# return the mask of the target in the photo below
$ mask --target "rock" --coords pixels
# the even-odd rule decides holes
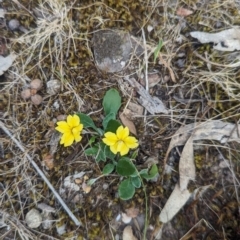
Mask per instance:
[[[8,22],[8,26],[10,30],[14,31],[18,29],[20,25],[19,21],[16,19],[12,19]]]
[[[41,104],[43,100],[41,96],[37,94],[36,94],[32,96],[31,95],[31,100],[33,104],[38,105],[40,105]]]
[[[32,80],[30,84],[30,88],[34,89],[38,90],[37,91],[41,89],[43,85],[42,81],[39,79],[35,79],[33,80]]]
[[[58,80],[51,80],[47,82],[47,93],[51,95],[55,95],[56,94],[60,91],[61,87],[61,82]]]
[[[28,226],[28,227],[33,228],[37,228],[41,225],[42,221],[42,217],[39,211],[38,210],[33,208],[33,209],[30,210],[26,215],[25,219]]]
[[[122,71],[127,65],[132,53],[138,51],[139,53],[139,47],[136,51],[135,47],[137,44],[137,42],[131,38],[131,37],[127,32],[121,31],[106,30],[102,30],[95,33],[94,32],[93,41],[94,55],[96,64],[99,69],[105,72],[112,73]]]
[[[27,98],[28,100],[31,96],[31,90],[29,89],[24,89],[21,93],[21,97],[26,100]]]

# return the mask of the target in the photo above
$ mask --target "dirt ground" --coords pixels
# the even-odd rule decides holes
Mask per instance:
[[[158,219],[175,186],[179,184],[179,164],[185,143],[176,145],[166,157],[171,139],[180,128],[189,124],[218,120],[235,127],[232,131],[239,130],[240,78],[239,51],[217,51],[212,42],[203,44],[191,36],[190,32],[197,31],[216,33],[240,25],[240,5],[238,0],[168,0],[105,0],[101,1],[85,0],[0,0],[0,56],[5,62],[10,53],[15,59],[9,68],[0,77],[0,239],[85,239],[90,240],[107,239],[142,239],[151,240],[200,239],[211,240],[220,239],[235,240],[240,239],[239,171],[239,136],[230,142],[222,142],[209,137],[212,133],[206,129],[207,138],[194,140],[193,145],[196,176],[187,187],[192,196],[171,220],[164,223]],[[85,155],[84,152],[91,137],[91,133],[85,131],[83,141],[66,148],[59,144],[59,135],[55,129],[57,121],[77,112],[86,113],[100,128],[103,117],[102,99],[108,89],[113,88],[118,90],[122,98],[121,113],[131,102],[141,106],[140,95],[136,87],[132,86],[125,78],[131,77],[141,84],[150,95],[160,100],[166,108],[167,112],[150,112],[145,109],[141,114],[135,114],[132,120],[136,128],[139,145],[135,165],[140,170],[156,163],[159,173],[156,179],[144,182],[145,188],[139,188],[132,199],[124,201],[119,198],[117,189],[121,178],[115,173],[98,179],[87,192],[84,184],[86,180],[100,177],[104,162],[97,163],[94,158]],[[81,224],[77,226],[36,169],[34,163],[40,169],[72,213]],[[26,216],[33,208],[41,218],[41,224],[35,228],[31,224],[34,220],[27,221]],[[42,87],[36,91],[30,88],[33,79],[41,79]],[[112,38],[106,42],[105,35],[101,36],[101,31],[113,32]],[[119,47],[128,37],[132,45],[124,47],[123,53]],[[31,91],[32,99],[25,99],[21,91]],[[123,235],[124,231],[130,225],[134,235]],[[116,36],[124,32],[122,40]],[[101,56],[109,59],[101,62]],[[66,181],[72,182],[66,188]],[[161,49],[155,50],[162,43]],[[234,133],[230,131],[228,138]]]

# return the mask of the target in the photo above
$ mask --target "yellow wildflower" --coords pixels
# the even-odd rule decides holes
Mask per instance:
[[[136,138],[134,137],[129,136],[129,129],[130,128],[121,126],[117,129],[116,133],[108,132],[104,134],[105,138],[103,138],[103,142],[107,145],[110,146],[110,150],[115,154],[117,154],[117,152],[119,152],[121,156],[126,155],[129,151],[130,149],[138,147],[138,142]]]
[[[67,121],[58,121],[57,124],[58,125],[55,129],[61,133],[63,134],[61,138],[60,144],[64,144],[64,148],[73,144],[74,140],[77,142],[81,141],[82,138],[81,135],[80,135],[83,128],[83,124],[80,124],[80,118],[76,114],[72,116],[70,114],[67,118]]]

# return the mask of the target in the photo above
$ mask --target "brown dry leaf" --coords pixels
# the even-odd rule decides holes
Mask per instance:
[[[128,127],[130,132],[135,135],[137,135],[137,133],[136,128],[133,122],[129,119],[128,119],[124,113],[121,113],[119,117],[120,117],[120,119],[124,126]]]
[[[187,202],[191,195],[191,193],[186,189],[182,191],[181,192],[180,188],[178,184],[176,184],[174,189],[167,202],[161,212],[159,216],[159,220],[163,223],[167,223],[168,222],[176,215],[185,204]]]
[[[133,218],[137,217],[139,213],[139,209],[133,207],[131,208],[125,210],[125,211],[128,216]]]
[[[77,178],[74,180],[76,184],[81,184],[82,183],[82,179],[78,178]]]
[[[50,170],[54,168],[54,160],[53,155],[49,154],[48,154],[44,156],[43,159],[43,164]]]
[[[170,64],[169,60],[168,62],[164,60],[162,56],[159,54],[159,57],[158,55],[160,62],[159,63],[164,65],[169,71],[170,76],[173,82],[176,83],[176,79],[173,71],[171,67],[170,68]]]
[[[191,10],[181,7],[179,8],[178,9],[176,12],[177,15],[180,16],[185,17],[190,15],[193,14],[193,10],[192,12]]]
[[[82,188],[85,193],[89,193],[91,190],[91,186],[84,182],[82,184]]]
[[[134,114],[133,116],[134,118],[134,115],[143,115],[143,108],[142,106],[132,102],[129,102],[128,107],[127,105],[127,109],[128,109]]]
[[[132,227],[130,226],[128,226],[124,228],[123,235],[123,240],[137,240],[137,239],[133,234]]]
[[[152,74],[148,74],[148,82],[149,88],[151,88],[158,84],[159,83],[161,79],[159,75],[160,74],[154,73],[150,73]],[[145,79],[142,79],[141,77],[140,82],[145,88],[146,83],[145,85]]]

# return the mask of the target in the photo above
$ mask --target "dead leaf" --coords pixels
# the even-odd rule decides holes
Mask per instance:
[[[125,211],[128,216],[133,218],[137,217],[139,213],[139,209],[133,207],[131,208],[125,210]]]
[[[168,70],[171,78],[174,83],[175,83],[177,82],[173,71],[171,67],[170,68],[170,64],[169,60],[168,62],[165,60],[163,58],[161,54],[159,54],[158,58],[159,56],[159,64],[163,64]]]
[[[75,183],[75,179],[79,179],[83,177],[85,174],[85,172],[81,171],[83,172],[76,173],[76,174],[65,177],[63,185],[64,186],[60,188],[60,193],[62,194],[66,192],[66,190],[75,192],[80,190],[80,186],[79,185]]]
[[[133,122],[129,119],[128,119],[124,113],[121,113],[119,117],[120,117],[120,119],[124,126],[128,127],[130,132],[135,135],[137,135],[137,133],[136,128]]]
[[[51,129],[50,128],[49,135],[52,134],[49,143],[48,141],[48,145],[50,145],[50,154],[53,155],[54,155],[54,154],[57,150],[59,143],[60,137],[61,139],[61,134],[55,130]]]
[[[84,182],[82,184],[82,188],[85,193],[89,193],[91,190],[91,186]]]
[[[161,79],[159,75],[160,74],[154,73],[150,73],[152,74],[148,74],[148,84],[149,88],[151,88],[158,84],[159,83]],[[142,86],[143,84],[144,88],[146,84],[145,83],[145,79],[142,79],[141,77],[140,82]]]
[[[142,106],[132,102],[129,102],[128,106],[126,107],[134,113],[134,114],[139,115],[143,115],[143,107]]]
[[[166,162],[168,158],[169,154],[173,148],[177,146],[181,146],[185,145],[185,144],[191,135],[193,134],[192,139],[195,140],[215,140],[221,142],[219,143],[224,143],[232,141],[240,141],[238,134],[239,131],[240,133],[240,126],[238,123],[237,128],[235,124],[225,122],[218,120],[209,120],[209,121],[197,124],[195,123],[189,124],[180,128],[174,135],[172,138],[167,151],[166,156],[164,161]]]
[[[140,99],[138,99],[139,103],[144,107],[152,114],[160,113],[164,113],[167,114],[168,112],[168,111],[161,100],[156,97],[152,97],[143,87],[142,85],[137,82],[134,78],[124,77],[125,80],[129,82],[132,87],[140,94]]]
[[[5,57],[1,56],[0,57],[0,77],[10,66],[11,68],[11,66],[13,62],[16,58],[16,55],[12,54],[9,55]]]
[[[180,158],[179,167],[179,186],[181,191],[187,189],[188,184],[190,180],[194,181],[196,176],[196,169],[194,160],[193,147],[193,141],[191,136],[186,143],[183,150]]]
[[[178,213],[188,200],[192,194],[186,189],[182,191],[181,191],[179,186],[177,183],[167,202],[161,212],[159,216],[159,220],[163,223],[167,223],[168,222]]]
[[[43,164],[50,170],[54,168],[54,160],[53,155],[49,154],[48,154],[44,156],[43,159]]]
[[[78,178],[76,178],[75,181],[76,184],[81,184],[82,183],[82,179]]]
[[[216,33],[212,33],[202,32],[198,31],[190,32],[190,35],[194,38],[198,39],[199,42],[204,43],[208,43],[213,42],[214,44],[213,48],[220,51],[233,51],[240,50],[240,27],[238,26],[234,26],[233,28]]]
[[[197,124],[195,123],[181,127],[172,138],[165,158],[165,164],[171,150],[176,146],[185,145],[182,152],[180,159],[179,166],[179,184],[176,184],[174,191],[173,191],[159,216],[161,222],[165,223],[171,220],[184,205],[188,200],[191,195],[187,189],[187,186],[190,180],[195,180],[196,171],[195,168],[193,152],[193,141],[200,140],[216,140],[222,143],[233,141],[240,142],[240,139],[238,134],[240,131],[240,125],[225,122],[218,120],[213,120]],[[195,190],[193,194],[194,195],[198,194],[199,191]],[[202,192],[203,192],[210,186],[206,186]]]
[[[123,235],[123,240],[137,240],[137,239],[133,234],[132,227],[130,226],[128,226],[124,228]]]
[[[178,9],[176,12],[177,15],[180,16],[185,17],[190,15],[193,14],[193,10],[192,12],[191,10],[181,7],[179,8]]]

